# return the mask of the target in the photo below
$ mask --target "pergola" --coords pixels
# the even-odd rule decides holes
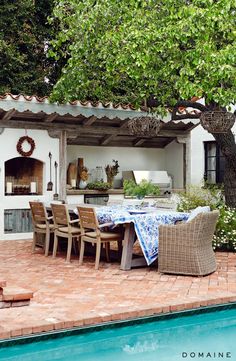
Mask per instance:
[[[137,117],[144,117],[148,114],[146,110],[142,109],[136,110],[130,105],[106,103],[107,104],[88,102],[83,102],[77,101],[65,104],[50,103],[47,97],[41,98],[34,96],[28,96],[7,94],[0,96],[0,130],[6,128],[22,128],[47,130],[51,137],[59,137],[59,161],[60,199],[65,199],[66,195],[66,171],[67,167],[66,150],[67,144],[79,145],[131,147],[158,148],[163,148],[174,140],[184,145],[184,184],[188,183],[190,175],[190,131],[200,122],[196,119],[190,119],[178,121],[171,121],[170,114],[161,121],[161,128],[158,134],[154,136],[141,136],[131,134],[127,124],[130,119]]]

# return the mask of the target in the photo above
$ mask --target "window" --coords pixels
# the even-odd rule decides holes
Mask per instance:
[[[225,161],[224,157],[221,152],[218,145],[215,141],[210,141],[208,142],[204,142],[205,156],[205,175],[204,177],[207,182],[212,184],[221,183],[223,182],[225,165]]]

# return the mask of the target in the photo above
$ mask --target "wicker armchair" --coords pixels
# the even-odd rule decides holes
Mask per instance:
[[[177,274],[201,276],[209,274],[216,270],[216,264],[215,255],[212,246],[212,240],[217,220],[219,215],[219,211],[211,211],[213,212],[202,213],[198,214],[194,219],[189,222],[176,225],[161,225],[159,228],[159,240],[158,263],[158,269],[160,272]]]

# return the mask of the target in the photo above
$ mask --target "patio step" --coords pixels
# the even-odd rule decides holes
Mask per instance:
[[[33,296],[33,292],[30,291],[22,288],[16,287],[6,286],[6,282],[4,281],[0,281],[0,309],[4,308],[25,306],[29,305],[30,301]]]

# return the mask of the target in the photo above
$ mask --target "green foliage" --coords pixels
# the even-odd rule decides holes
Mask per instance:
[[[65,101],[76,99],[82,99],[121,102],[130,102],[139,106],[145,98],[152,98],[157,99],[159,104],[158,111],[167,105],[174,105],[178,99],[189,99],[194,96],[205,97],[207,105],[213,101],[222,106],[236,102],[236,53],[235,44],[236,34],[235,1],[229,0],[189,0],[168,0],[164,1],[156,0],[99,0],[95,2],[91,0],[60,0],[54,10],[54,17],[58,22],[60,30],[54,42],[54,48],[51,54],[57,59],[65,57],[68,61],[63,71],[63,75],[56,85],[52,95],[52,100]]]
[[[144,179],[138,184],[136,184],[135,181],[131,180],[124,180],[124,184],[123,184],[125,195],[130,196],[136,196],[136,197],[141,199],[149,195],[158,195],[160,194],[160,190],[158,186],[156,186],[150,182]]]
[[[222,205],[219,207],[220,215],[217,224],[216,231],[213,240],[213,245],[215,249],[234,250],[235,252],[236,248],[236,208],[231,208],[226,206],[226,205]]]
[[[183,212],[189,212],[193,209],[199,206],[209,206],[212,208],[210,209],[215,209],[220,205],[222,204],[222,195],[221,190],[217,186],[209,188],[203,188],[199,186],[191,186],[187,188],[186,192],[180,193],[179,196],[179,200],[177,208],[178,211]]]
[[[182,211],[188,212],[195,208],[199,206],[210,206],[211,210],[218,209],[220,213],[216,228],[215,234],[213,240],[213,246],[215,249],[235,251],[236,249],[236,209],[234,208],[227,207],[222,199],[222,190],[218,188],[211,185],[211,188],[203,188],[195,186],[190,186],[184,194],[180,194],[180,198],[177,210]]]
[[[97,190],[104,191],[108,190],[110,188],[110,184],[106,182],[98,181],[96,182],[94,182],[88,183],[86,188],[93,190]]]
[[[35,1],[29,0],[2,0],[0,8],[0,93],[10,92],[14,94],[24,93],[29,95],[34,94],[41,96],[49,94],[53,84],[57,80],[59,73],[59,68],[55,60],[47,58],[46,50],[50,41],[56,30],[56,26],[49,25],[46,18],[51,14],[54,2],[53,0],[39,0]],[[44,81],[47,77],[47,82]]]

